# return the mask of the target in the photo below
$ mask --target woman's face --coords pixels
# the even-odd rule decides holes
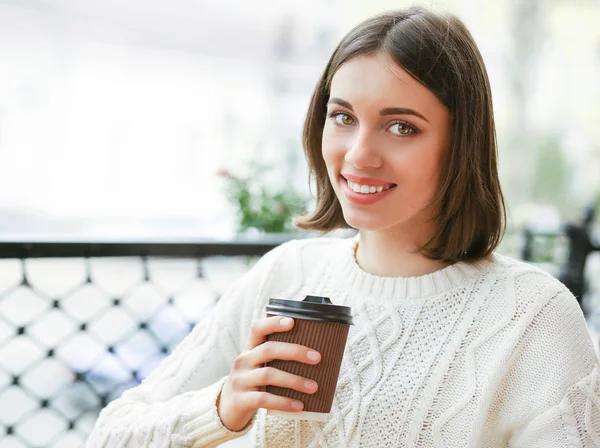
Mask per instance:
[[[371,231],[395,228],[404,230],[418,226],[422,228],[425,220],[436,215],[423,209],[431,203],[437,190],[441,159],[449,144],[450,134],[450,117],[448,109],[425,87],[405,72],[385,52],[372,55],[361,55],[343,64],[333,76],[322,141],[322,150],[331,183],[341,204],[346,222],[354,228]]]

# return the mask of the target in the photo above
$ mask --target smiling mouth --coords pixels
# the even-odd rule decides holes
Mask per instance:
[[[347,183],[349,188],[356,193],[365,194],[375,194],[380,193],[396,186],[396,184],[376,185],[361,184],[351,181],[347,179],[343,176],[341,176]]]

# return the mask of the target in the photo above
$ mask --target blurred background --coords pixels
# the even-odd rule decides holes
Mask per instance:
[[[302,125],[312,90],[337,42],[350,28],[370,15],[390,9],[418,4],[458,15],[472,32],[486,63],[492,87],[497,128],[501,179],[509,208],[509,229],[499,252],[534,263],[584,290],[582,305],[595,343],[600,321],[600,266],[598,221],[592,214],[600,205],[600,0],[464,0],[429,2],[370,0],[280,2],[273,0],[172,0],[0,0],[0,448],[38,446],[81,447],[101,407],[146,375],[206,315],[224,289],[270,247],[297,235],[289,218],[312,204],[301,140]]]

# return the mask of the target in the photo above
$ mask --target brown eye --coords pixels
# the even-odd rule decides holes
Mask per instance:
[[[353,124],[354,123],[354,119],[348,115],[343,113],[336,113],[334,117],[335,122],[339,125],[348,126]]]
[[[392,124],[393,125],[389,128],[391,129],[393,134],[404,136],[415,132],[415,128],[408,124],[403,122],[399,122]]]

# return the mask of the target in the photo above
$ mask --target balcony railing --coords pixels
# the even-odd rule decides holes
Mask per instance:
[[[0,446],[81,448],[101,409],[124,390],[137,384],[185,337],[193,326],[205,317],[229,282],[249,268],[253,260],[284,241],[284,237],[254,242],[246,241],[224,242],[0,242],[0,431]]]

